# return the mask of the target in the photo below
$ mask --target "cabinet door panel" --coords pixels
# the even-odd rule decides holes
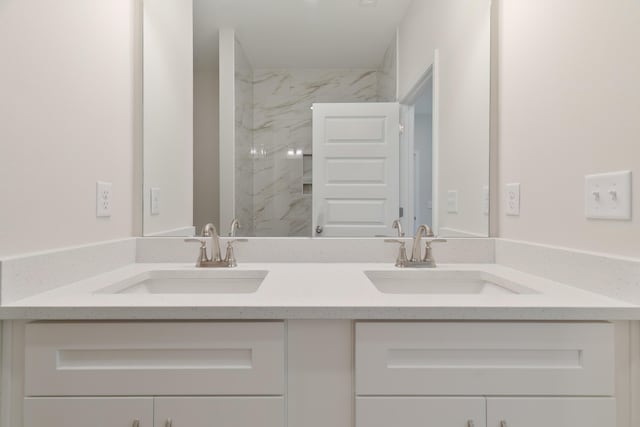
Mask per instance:
[[[357,397],[356,402],[356,427],[485,427],[485,399],[481,397],[471,398],[441,397]]]
[[[24,398],[24,427],[135,427],[135,420],[138,420],[139,427],[151,427],[153,420],[153,398]]]
[[[284,401],[282,397],[163,397],[155,399],[154,427],[167,427],[169,419],[171,427],[250,427],[254,426],[267,427],[284,427]]]
[[[487,403],[487,427],[610,427],[616,425],[616,407],[614,398],[488,398]]]

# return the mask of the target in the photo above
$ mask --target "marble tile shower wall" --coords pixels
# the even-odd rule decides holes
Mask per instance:
[[[386,51],[380,69],[378,70],[377,81],[378,87],[377,85],[378,101],[392,102],[396,101],[397,64],[396,63],[396,37],[394,37]]]
[[[310,236],[312,224],[312,205],[311,194],[303,194],[303,155],[312,154],[312,112],[310,108],[313,102],[370,102],[378,100],[378,69],[255,69],[254,73],[253,88],[254,105],[253,118],[253,130],[254,148],[258,154],[254,160],[253,204],[254,208],[254,230],[256,236]]]
[[[240,44],[236,39],[235,48],[235,154],[235,193],[236,215],[242,227],[238,234],[249,236],[255,235],[254,228],[254,203],[253,198],[254,170],[252,150],[253,144],[253,105],[254,101],[253,90],[253,70]],[[222,229],[226,228],[229,224],[221,224]],[[220,185],[225,185],[224,180]]]

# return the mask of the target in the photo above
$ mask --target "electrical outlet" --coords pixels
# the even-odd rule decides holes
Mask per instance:
[[[156,187],[150,189],[150,211],[151,215],[159,215],[160,213],[160,188]]]
[[[631,171],[622,171],[618,172],[590,175],[585,176],[585,214],[587,218],[600,219],[631,220]]]
[[[112,183],[98,181],[96,184],[96,217],[111,217],[112,201]]]
[[[518,183],[506,184],[505,201],[505,209],[506,215],[513,216],[520,216],[520,184]]]
[[[458,191],[456,190],[449,190],[447,193],[447,213],[458,213]]]

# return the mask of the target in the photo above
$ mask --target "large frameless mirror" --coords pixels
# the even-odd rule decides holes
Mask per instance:
[[[453,237],[487,237],[489,223],[490,0],[271,0],[144,0],[144,235],[192,235],[212,221],[225,236],[234,217],[242,224],[237,235],[307,237],[390,236],[398,232],[390,227],[397,218],[409,235],[422,223],[431,226],[437,235]]]

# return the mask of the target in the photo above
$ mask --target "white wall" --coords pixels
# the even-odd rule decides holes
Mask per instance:
[[[145,0],[143,14],[144,59],[144,115],[143,119],[144,157],[143,223],[145,235],[166,233],[193,225],[193,23],[191,0]],[[150,190],[153,186],[160,189],[160,214],[152,215],[150,211]]]
[[[489,182],[490,58],[491,3],[487,0],[413,0],[399,28],[399,99],[403,99],[412,89],[424,73],[433,63],[435,49],[439,51],[439,67],[435,81],[439,107],[434,117],[438,131],[438,200],[434,201],[434,209],[438,209],[439,233],[445,235],[488,235],[488,216],[483,213],[483,189]],[[447,212],[447,193],[450,189],[458,192],[459,212],[454,214]]]
[[[219,228],[219,152],[219,135],[218,116],[219,104],[218,89],[218,67],[212,68],[196,69],[194,75],[194,223],[197,232],[207,223],[212,222]]]
[[[134,173],[138,137],[139,74],[139,10],[134,2],[127,0],[67,0],[62,2],[39,0],[3,0],[0,4],[0,256],[131,236],[135,224]],[[113,211],[110,219],[96,217],[96,180],[113,182]]]
[[[510,0],[500,2],[499,23],[499,178],[501,194],[506,183],[521,182],[521,216],[507,218],[501,205],[499,233],[502,237],[624,255],[640,256],[640,14],[640,3],[636,0],[617,0],[604,2],[600,0]],[[583,176],[589,173],[631,169],[634,174],[634,221],[587,220],[584,216]]]

